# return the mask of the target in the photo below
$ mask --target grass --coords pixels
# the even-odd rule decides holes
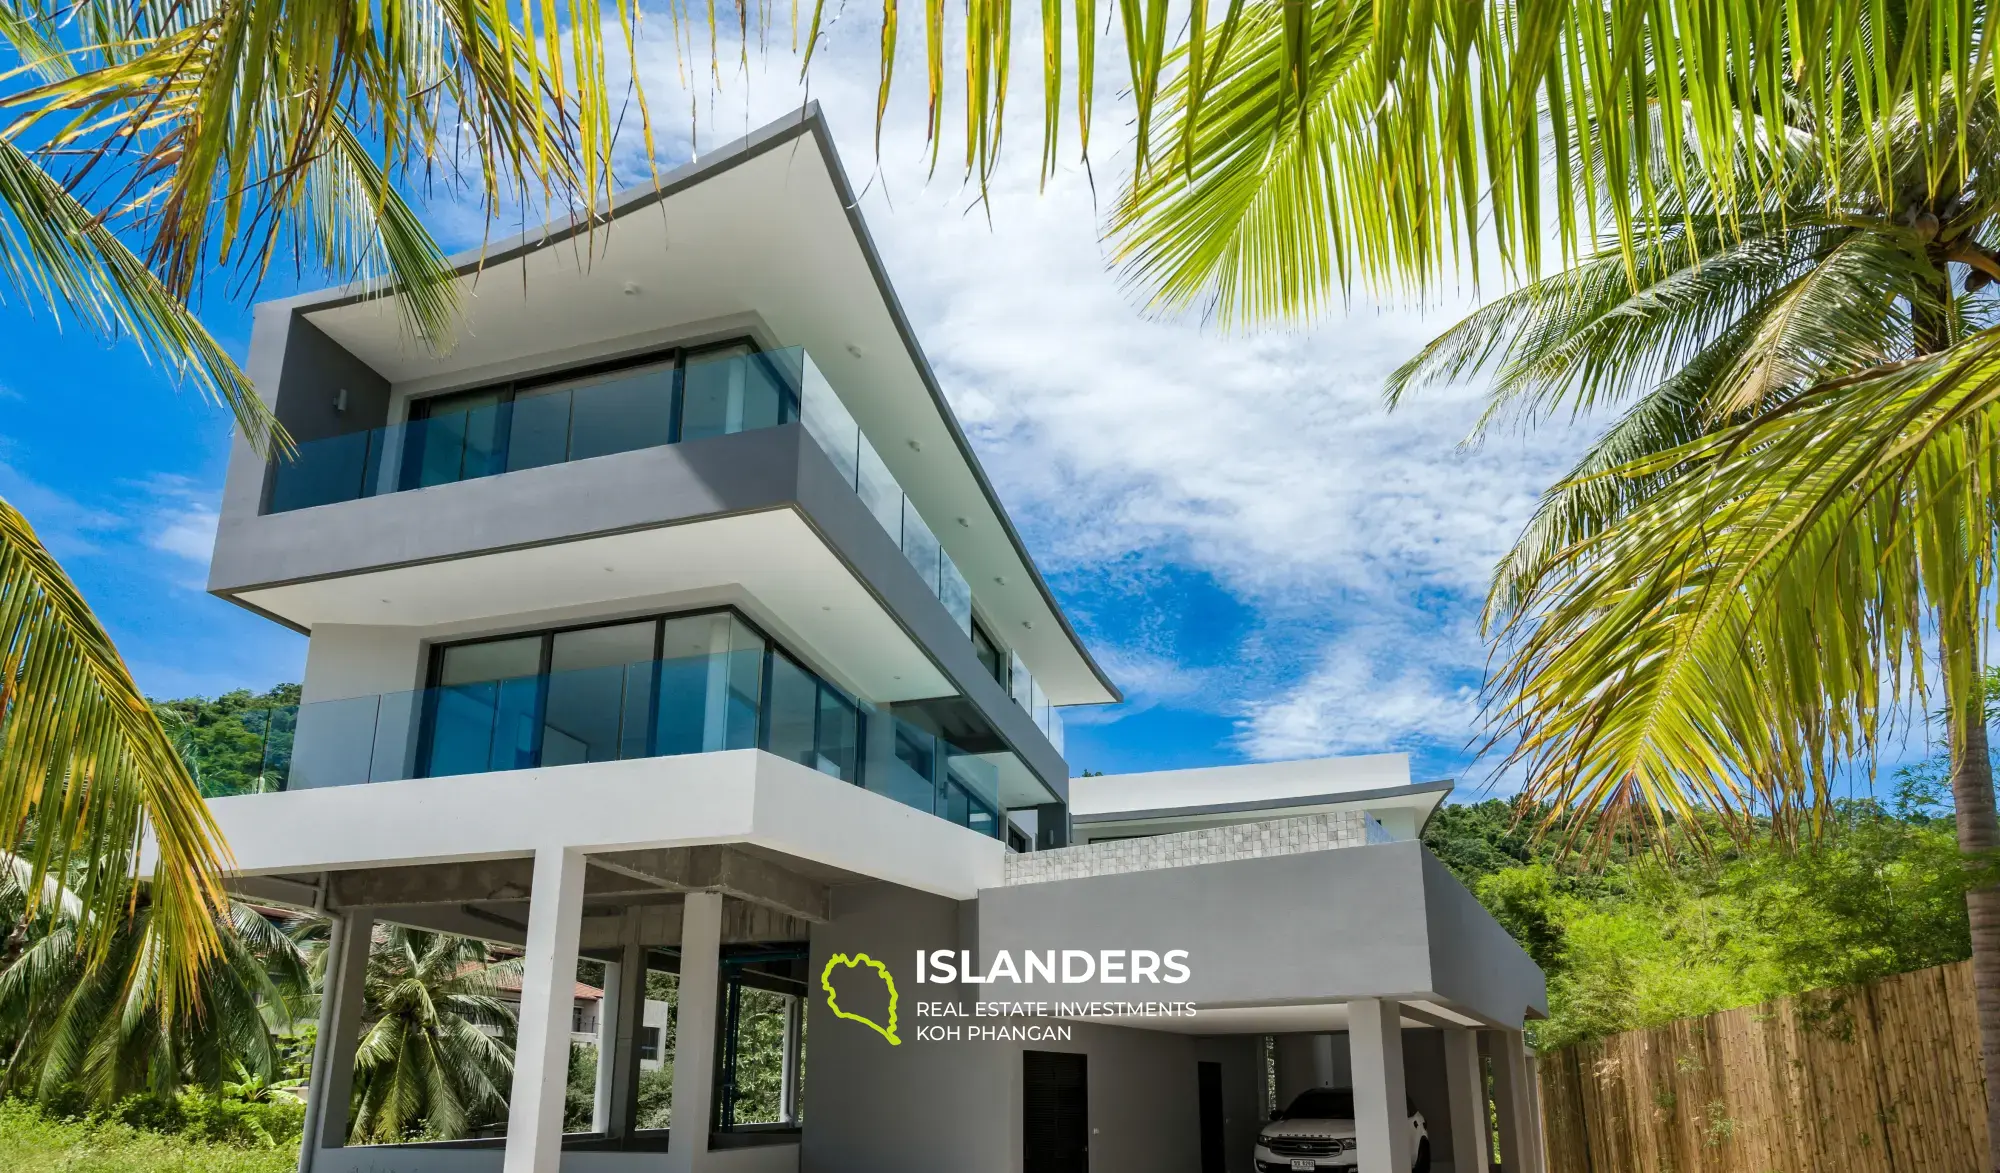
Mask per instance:
[[[289,1173],[296,1168],[296,1150],[291,1146],[261,1149],[207,1143],[153,1133],[110,1122],[53,1120],[19,1101],[0,1101],[0,1169],[10,1173]]]

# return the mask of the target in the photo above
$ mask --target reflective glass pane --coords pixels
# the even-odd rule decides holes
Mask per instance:
[[[269,510],[279,512],[350,500],[369,495],[381,453],[382,429],[374,429],[329,437],[300,444],[292,457],[275,456]]]
[[[969,585],[956,566],[947,555],[941,553],[938,562],[939,575],[938,596],[962,633],[970,637],[972,630],[972,597]]]
[[[903,501],[902,491],[871,443],[864,436],[859,443],[856,493],[888,535],[900,544],[901,536]]]
[[[380,697],[372,696],[322,701],[302,706],[296,724],[290,758],[289,789],[301,789],[358,784],[370,781],[369,766]]]
[[[492,769],[496,730],[500,723],[499,681],[441,687],[432,691],[433,708],[429,758],[422,773],[432,777],[481,772]]]
[[[465,411],[464,433],[465,452],[459,479],[471,479],[499,474],[507,470],[506,446],[512,407],[511,403],[496,402]]]
[[[854,705],[829,687],[821,687],[819,699],[819,716],[816,740],[815,769],[852,783],[857,778],[860,744],[860,722]]]
[[[684,369],[681,439],[694,440],[772,426],[794,417],[795,380],[788,377],[783,352],[773,356],[758,355],[744,345],[690,355]]]
[[[834,465],[845,483],[851,488],[857,485],[859,430],[847,409],[807,355],[803,360],[803,378],[801,396],[801,420],[808,432]]]
[[[922,579],[933,595],[938,595],[940,548],[934,535],[914,508],[910,507],[906,499],[902,519],[901,546],[906,558]]]
[[[908,806],[929,812],[937,808],[936,762],[938,741],[933,736],[900,720],[894,720],[894,747],[886,777],[880,780],[880,786],[871,781],[867,787]]]
[[[575,460],[667,444],[670,440],[674,367],[668,364],[606,377],[603,381],[573,388],[574,405],[568,459]]]
[[[815,732],[819,687],[815,678],[783,655],[774,655],[770,658],[769,703],[766,718],[766,751],[810,767],[816,766]]]
[[[682,376],[682,416],[680,436],[682,440],[694,440],[729,434],[744,430],[747,398],[750,392],[744,359],[751,351],[746,345],[712,350],[688,357]]]
[[[523,392],[514,401],[508,441],[508,469],[515,470],[538,467],[561,463],[568,459],[570,421],[572,397],[569,388]]]
[[[556,633],[552,639],[548,690],[544,719],[542,765],[614,760],[645,754],[644,720],[650,704],[651,672],[630,672],[627,667],[651,662],[657,624],[650,621]],[[626,747],[636,741],[637,751],[629,754]]]
[[[442,651],[438,684],[445,686],[494,681],[514,677],[535,675],[541,671],[542,636],[536,635],[509,639],[494,640],[449,646]]]

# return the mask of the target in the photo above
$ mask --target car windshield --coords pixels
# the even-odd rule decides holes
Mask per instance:
[[[1317,1088],[1300,1093],[1283,1113],[1287,1119],[1323,1119],[1350,1120],[1354,1118],[1353,1093],[1347,1089]]]

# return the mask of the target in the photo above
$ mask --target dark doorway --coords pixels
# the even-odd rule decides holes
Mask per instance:
[[[1222,1066],[1219,1062],[1200,1061],[1198,1065],[1198,1081],[1201,1173],[1226,1173],[1222,1079]]]
[[[1024,1173],[1087,1173],[1089,1136],[1087,1086],[1087,1057],[1081,1054],[1029,1051],[1023,1052],[1024,1093]]]

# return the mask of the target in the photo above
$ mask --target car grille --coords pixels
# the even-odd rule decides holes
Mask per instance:
[[[1334,1156],[1349,1151],[1354,1145],[1354,1141],[1346,1138],[1334,1139],[1325,1139],[1294,1137],[1274,1137],[1265,1140],[1265,1146],[1272,1154],[1282,1156],[1315,1157]]]

